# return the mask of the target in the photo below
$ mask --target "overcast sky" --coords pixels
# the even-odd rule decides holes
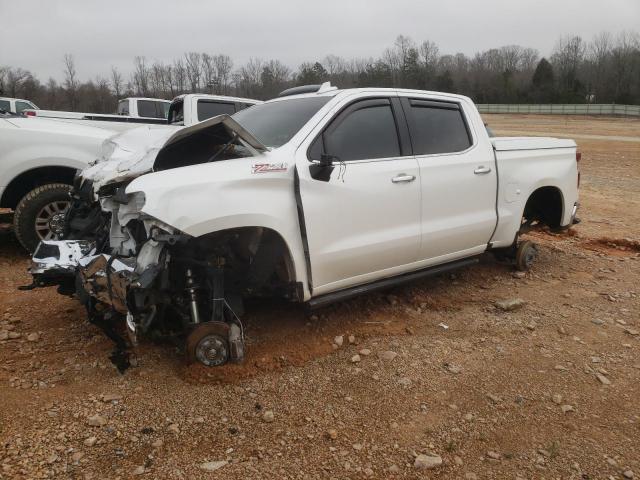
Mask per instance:
[[[303,61],[317,60],[331,53],[348,58],[377,56],[392,43],[398,34],[408,35],[418,42],[428,39],[437,42],[442,53],[469,53],[509,44],[538,48],[543,55],[548,55],[559,36],[572,33],[587,39],[602,31],[638,30],[640,25],[640,0],[387,0],[383,1],[341,0],[308,1],[302,0],[208,0],[0,0],[0,64],[29,69],[43,81],[50,77],[62,79],[63,54],[74,54],[78,75],[83,81],[99,74],[107,76],[112,64],[129,76],[134,55],[146,56],[150,60],[169,61],[187,51],[229,54],[237,67],[252,57],[281,60],[294,69]]]

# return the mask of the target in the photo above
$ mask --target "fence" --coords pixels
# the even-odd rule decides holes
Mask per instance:
[[[597,104],[477,104],[478,110],[482,113],[508,113],[531,114],[547,114],[570,115],[615,115],[635,117],[640,117],[640,105]]]

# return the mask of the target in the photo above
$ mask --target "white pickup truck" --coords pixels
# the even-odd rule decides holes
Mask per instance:
[[[30,110],[34,111],[39,109],[36,105],[28,100],[16,98],[4,97],[0,97],[0,112],[4,111],[8,113],[16,113],[20,114],[26,110]]]
[[[26,109],[22,112],[28,116],[48,119],[70,123],[80,122],[93,127],[102,128],[118,132],[138,127],[145,124],[167,124],[167,117],[170,101],[161,99],[138,97],[131,97],[119,100],[116,114],[102,114],[38,109]]]
[[[156,329],[165,334],[183,335],[188,360],[214,366],[243,357],[242,299],[251,296],[278,296],[317,307],[372,290],[474,264],[485,251],[512,258],[520,269],[529,269],[537,251],[532,243],[519,241],[520,233],[538,224],[561,229],[573,224],[578,204],[578,168],[576,146],[572,140],[549,138],[490,138],[472,101],[464,96],[415,90],[369,88],[340,90],[325,84],[286,91],[280,97],[229,116],[223,115],[153,140],[128,138],[108,146],[101,161],[78,176],[73,205],[68,216],[68,241],[42,242],[33,258],[31,287],[59,285],[59,292],[78,295],[88,308],[90,318],[114,337],[114,325],[125,320],[132,338]],[[119,339],[118,367],[126,367],[125,340]]]
[[[204,94],[186,94],[175,97],[172,101],[168,111],[168,123],[172,125],[190,126],[194,124],[222,114],[232,115],[237,112],[256,104],[263,103],[258,100],[245,98]]]
[[[59,122],[4,113],[0,115],[0,208],[14,210],[13,220],[14,230],[19,241],[28,250],[32,252],[41,240],[57,238],[63,232],[64,220],[63,212],[69,203],[69,193],[73,179],[77,171],[86,168],[90,162],[95,160],[101,144],[116,132],[100,128]]]
[[[23,112],[28,116],[37,116],[72,123],[80,122],[90,126],[121,132],[127,130],[139,127],[146,124],[159,125],[189,126],[223,113],[231,115],[240,110],[262,102],[252,99],[204,94],[182,94],[171,101],[151,98],[131,97],[119,101],[116,115],[60,111],[36,109],[27,109]]]
[[[236,111],[261,102],[256,100],[212,95],[188,94],[176,98],[173,102],[161,101],[165,105],[171,105],[174,122],[168,126],[165,119],[155,119],[160,125],[148,124],[149,119],[108,115],[95,116],[102,119],[91,119],[90,114],[51,111],[43,116],[28,115],[28,119],[18,115],[0,114],[0,208],[6,208],[16,211],[13,217],[14,229],[21,244],[29,251],[33,251],[40,240],[57,238],[61,232],[61,214],[68,204],[68,194],[77,169],[83,169],[96,159],[100,144],[108,137],[122,131],[140,130],[130,135],[136,138],[152,138],[156,135],[169,135],[179,129],[181,124],[192,125],[221,112]],[[135,108],[141,108],[139,101],[152,99],[129,98],[128,105],[134,100],[139,104]],[[175,122],[178,112],[182,120]],[[16,100],[9,108],[14,108],[18,101]],[[141,111],[136,109],[135,114],[139,115]]]

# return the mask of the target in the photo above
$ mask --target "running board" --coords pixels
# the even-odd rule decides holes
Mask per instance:
[[[479,262],[479,257],[471,257],[409,273],[393,277],[387,278],[363,285],[353,287],[319,296],[311,299],[306,304],[309,309],[313,310],[324,307],[332,303],[347,300],[353,298],[362,294],[393,287],[420,279],[441,274],[457,269],[475,264]]]

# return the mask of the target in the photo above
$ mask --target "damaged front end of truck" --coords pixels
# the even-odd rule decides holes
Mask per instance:
[[[183,340],[188,361],[211,366],[242,360],[244,349],[243,327],[239,319],[242,311],[242,296],[247,290],[258,291],[277,267],[263,260],[273,255],[269,232],[253,229],[227,231],[194,237],[145,213],[145,191],[127,191],[131,182],[139,176],[192,165],[260,155],[267,149],[229,116],[222,115],[188,128],[146,128],[127,131],[105,142],[97,161],[76,178],[70,207],[66,214],[64,240],[42,242],[34,253],[31,268],[34,283],[26,288],[57,286],[60,293],[74,296],[85,306],[90,321],[100,327],[116,344],[111,360],[123,372],[129,365],[129,347],[136,344],[139,335]],[[253,271],[256,263],[263,266],[260,272]]]

